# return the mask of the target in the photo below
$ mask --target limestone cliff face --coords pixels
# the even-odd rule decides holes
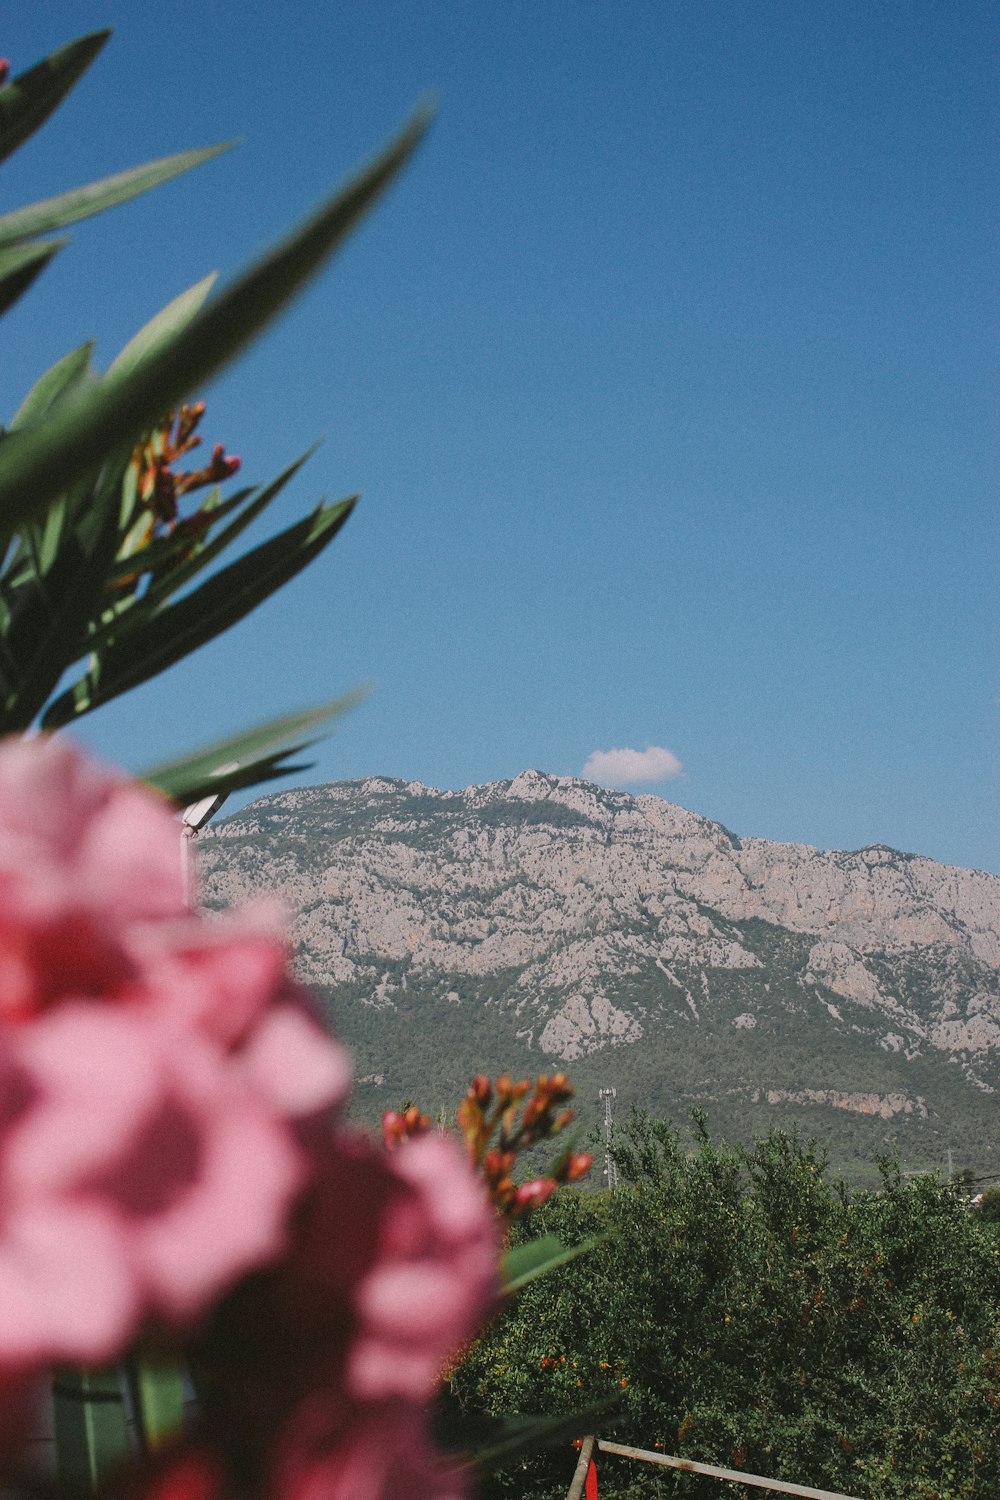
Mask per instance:
[[[1000,1083],[1000,879],[877,846],[847,853],[734,836],[720,825],[653,796],[634,796],[528,770],[512,780],[449,793],[380,777],[293,791],[265,798],[202,835],[202,866],[210,903],[227,906],[263,893],[278,895],[290,912],[302,976],[333,994],[352,995],[355,1004],[391,1010],[418,990],[452,1004],[457,1027],[463,1004],[488,1003],[523,1046],[546,1059],[568,1061],[709,1025],[749,1047],[796,1024],[813,1028],[809,1035],[859,1039],[886,1059],[954,1058],[967,1087],[990,1091]],[[823,1088],[824,1079],[769,1079],[758,1071],[738,1085],[765,1100],[770,1094],[888,1117],[928,1108],[909,1091]]]

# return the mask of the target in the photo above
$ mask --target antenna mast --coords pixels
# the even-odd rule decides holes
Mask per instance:
[[[618,1188],[618,1177],[617,1168],[611,1153],[612,1125],[612,1102],[616,1097],[616,1089],[612,1087],[599,1089],[599,1098],[604,1104],[604,1117],[606,1152],[604,1174],[607,1179],[607,1187],[611,1190]]]

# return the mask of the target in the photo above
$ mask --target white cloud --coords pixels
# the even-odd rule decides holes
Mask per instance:
[[[624,784],[662,782],[682,775],[683,769],[680,761],[668,748],[648,746],[643,750],[624,748],[593,752],[588,756],[581,773],[584,778],[602,784],[613,786]]]

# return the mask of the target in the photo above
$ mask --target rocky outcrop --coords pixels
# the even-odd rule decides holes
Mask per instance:
[[[449,792],[380,777],[291,791],[265,798],[204,833],[199,844],[210,904],[229,905],[256,895],[278,895],[290,912],[301,975],[333,996],[390,1013],[422,994],[445,1003],[456,1027],[469,1006],[491,1007],[497,1022],[543,1063],[649,1046],[689,1046],[693,1028],[730,1038],[727,1048],[771,1049],[767,1083],[739,1085],[746,1095],[891,1118],[930,1108],[910,1088],[824,1087],[824,1078],[781,1076],[783,1046],[794,1032],[822,1056],[864,1056],[885,1069],[939,1057],[977,1092],[1000,1086],[1000,878],[877,846],[845,853],[734,835],[717,823],[652,796],[634,796],[528,770],[511,780]]]

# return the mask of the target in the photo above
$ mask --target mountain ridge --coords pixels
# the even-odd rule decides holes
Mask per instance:
[[[736,1131],[792,1116],[812,1126],[847,1116],[901,1125],[935,1152],[958,1110],[971,1145],[986,1126],[969,1100],[1000,1088],[1000,878],[876,844],[848,852],[742,836],[673,803],[528,769],[512,779],[449,792],[394,778],[371,777],[271,794],[206,831],[201,850],[208,904],[229,905],[266,892],[290,907],[299,970],[320,991],[337,1027],[355,1048],[362,1071],[390,1090],[416,1092],[419,1056],[444,1085],[445,1062],[423,1047],[422,1029],[447,1039],[464,1062],[474,1041],[499,1063],[533,1071],[565,1063],[586,1079],[617,1071],[627,1079],[622,1095],[669,1114],[706,1101]],[[982,1151],[1000,1154],[995,1126]]]

